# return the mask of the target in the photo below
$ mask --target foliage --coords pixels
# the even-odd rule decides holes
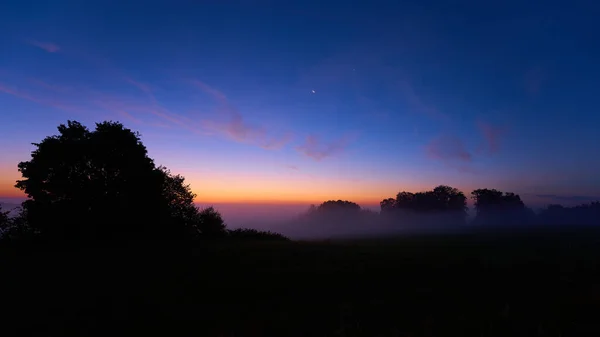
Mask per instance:
[[[429,191],[414,193],[402,191],[398,193],[395,199],[391,198],[384,199],[380,204],[382,214],[395,214],[407,216],[414,215],[430,215],[434,214],[439,215],[444,215],[446,220],[454,224],[464,224],[466,220],[467,210],[465,195],[457,189],[446,185],[440,185]]]
[[[255,229],[245,228],[240,228],[233,230],[228,230],[228,236],[233,239],[246,239],[250,240],[271,241],[290,241],[290,239],[279,233],[268,231],[260,231]]]
[[[4,211],[3,212],[2,207],[0,204],[0,231],[2,230],[9,225],[10,221],[8,220],[10,220],[8,216],[10,212],[8,211]]]
[[[532,211],[525,206],[519,195],[511,192],[503,192],[493,189],[476,189],[470,193],[475,203],[476,216],[474,222],[478,224],[504,225],[509,224],[526,224],[531,222],[535,216]]]
[[[22,162],[17,165],[24,179],[17,181],[16,187],[24,191],[30,198],[23,204],[29,226],[45,237],[55,239],[97,239],[143,237],[177,237],[194,234],[198,213],[193,204],[194,195],[180,175],[173,175],[164,167],[156,167],[137,133],[116,122],[97,123],[93,132],[78,122],[68,121],[67,125],[58,126],[59,135],[47,137],[37,144],[29,161]]]
[[[348,211],[346,212],[360,211],[361,207],[356,203],[344,200],[330,200],[323,203],[317,207],[317,211]]]
[[[10,211],[2,211],[1,206],[0,207],[0,240],[6,241],[20,239],[28,238],[32,236],[33,232],[31,228],[27,225],[25,211],[21,208],[16,216],[10,216]]]
[[[397,207],[396,206],[396,199],[392,198],[388,198],[383,200],[380,202],[380,208],[382,213],[386,213],[394,211]]]
[[[555,225],[600,225],[600,200],[586,204],[582,204],[574,207],[566,207],[554,204],[549,206],[542,210],[538,216],[540,223]]]
[[[199,220],[196,226],[200,234],[206,237],[222,237],[227,236],[226,225],[220,213],[212,207],[209,207],[202,210],[198,214],[198,218]]]

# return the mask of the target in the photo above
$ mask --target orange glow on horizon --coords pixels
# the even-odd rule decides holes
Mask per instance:
[[[271,177],[267,175],[255,175],[235,173],[213,173],[210,178],[190,176],[186,181],[191,185],[192,189],[197,195],[195,201],[199,203],[241,203],[264,204],[319,204],[328,200],[347,200],[366,205],[377,204],[383,199],[395,196],[400,190],[415,191],[427,190],[433,187],[421,184],[409,183],[388,182],[379,180],[371,180],[351,181],[339,179],[328,179],[323,177],[303,176],[283,176]]]
[[[355,181],[303,175],[285,176],[270,176],[266,174],[247,174],[235,172],[217,172],[205,173],[185,172],[181,174],[186,178],[186,183],[190,184],[193,192],[197,194],[195,202],[201,204],[213,204],[220,203],[289,205],[298,204],[319,204],[328,200],[348,200],[363,205],[378,205],[381,200],[394,197],[398,192],[403,191],[417,192],[432,189],[436,184],[426,184],[413,182],[387,181],[368,179]],[[25,194],[14,187],[15,182],[20,178],[20,174],[12,170],[11,174],[0,174],[0,197],[9,198],[26,198]],[[458,187],[469,197],[470,189],[462,189]]]

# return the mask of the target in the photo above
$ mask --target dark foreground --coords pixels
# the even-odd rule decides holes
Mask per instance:
[[[181,335],[212,336],[600,336],[600,231],[587,229],[564,231],[540,231],[515,235],[480,233],[465,235],[343,242],[301,243],[199,243],[193,247],[173,243],[113,244],[82,248],[2,247],[0,304],[3,310],[0,335],[43,336],[92,335],[105,336],[117,334],[167,336]]]

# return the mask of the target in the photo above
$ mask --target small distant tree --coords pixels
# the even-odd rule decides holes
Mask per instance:
[[[566,207],[556,204],[548,205],[546,208],[542,209],[538,216],[538,222],[542,224],[555,225],[600,225],[600,202],[596,201],[587,204],[583,204],[572,207]]]
[[[361,207],[356,203],[344,200],[330,200],[325,202],[318,206],[317,210],[320,211],[360,211]]]
[[[387,198],[380,202],[380,208],[382,213],[386,213],[393,212],[396,208],[397,210],[396,202],[397,201],[393,198]]]
[[[196,225],[198,230],[200,234],[207,238],[215,238],[227,236],[226,225],[220,213],[212,207],[208,207],[200,211],[198,215],[198,221]]]
[[[424,219],[424,215],[442,215],[445,222],[456,224],[463,224],[466,222],[467,212],[466,197],[462,192],[455,188],[444,185],[440,185],[429,191],[413,193],[404,191],[397,194],[396,199],[386,199],[381,202],[382,211],[388,213],[392,210],[401,211],[396,213],[405,217],[409,217],[413,220]]]
[[[404,192],[399,192],[396,197],[395,203],[395,207],[399,209],[410,210],[414,210],[414,206],[415,194],[413,193],[402,191]]]
[[[532,211],[525,206],[519,195],[511,192],[504,192],[493,189],[478,189],[471,192],[472,199],[473,199],[476,212],[475,223],[482,224],[492,224],[496,225],[511,224],[522,224],[531,222],[534,215]]]

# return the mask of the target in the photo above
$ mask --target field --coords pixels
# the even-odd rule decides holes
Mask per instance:
[[[103,244],[78,248],[7,246],[2,248],[1,276],[3,316],[2,335],[17,334],[25,336],[106,335],[120,333],[131,335],[262,336],[600,336],[600,230],[580,229],[540,230],[516,233],[480,233],[331,242],[262,243],[258,242],[206,242],[187,245],[172,243]]]

